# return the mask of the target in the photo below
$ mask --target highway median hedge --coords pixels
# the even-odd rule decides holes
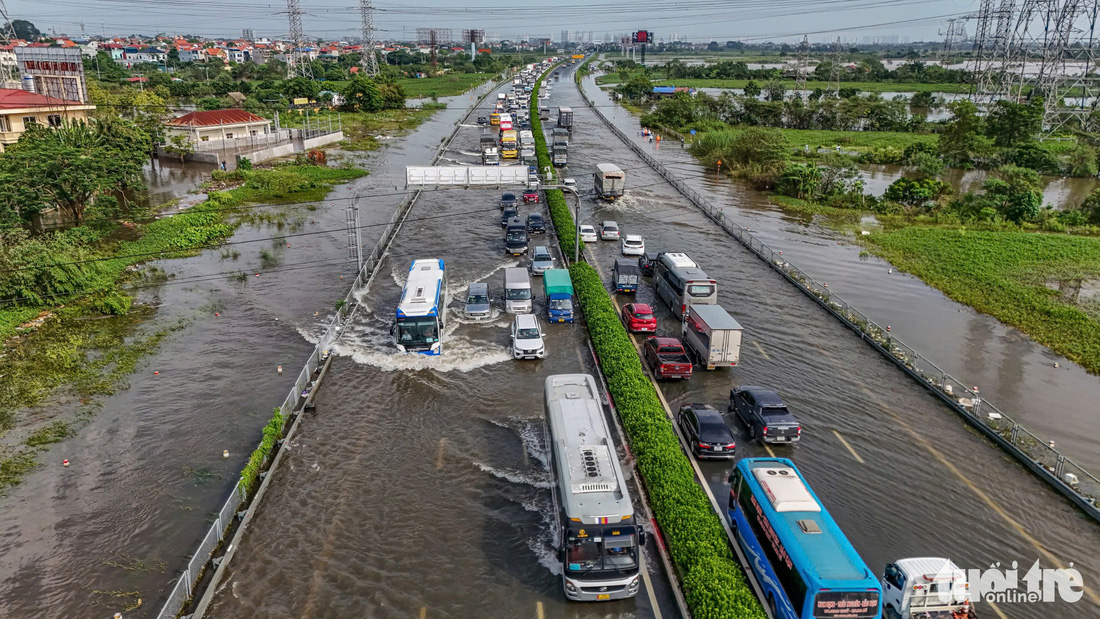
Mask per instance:
[[[549,189],[545,192],[549,213],[565,260],[571,259],[575,252],[576,232],[576,226],[562,190],[556,189]],[[536,154],[540,171],[553,168],[538,113],[538,95],[546,72],[536,83],[531,95],[529,106],[531,113],[532,132],[534,136],[536,148]],[[581,242],[580,251],[584,250],[583,242]]]
[[[650,504],[674,562],[680,570],[687,603],[693,617],[700,619],[709,618],[763,619],[766,615],[731,550],[725,532],[704,491],[695,480],[692,467],[683,451],[655,390],[596,270],[585,262],[570,266],[571,278],[612,397],[629,439],[630,446],[650,497]]]

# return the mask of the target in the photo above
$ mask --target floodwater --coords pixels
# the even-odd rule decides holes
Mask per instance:
[[[693,181],[693,186],[740,225],[745,226],[775,250],[783,251],[784,256],[881,325],[891,325],[893,334],[967,385],[979,387],[984,397],[1040,437],[1055,441],[1058,448],[1087,469],[1100,471],[1100,439],[1096,434],[1096,402],[1100,400],[1100,380],[1069,360],[1030,339],[1026,334],[954,301],[910,275],[901,273],[883,260],[861,254],[861,248],[849,238],[804,215],[785,212],[772,203],[767,195],[703,169],[695,158],[677,144],[666,143],[654,153],[682,178]],[[629,135],[639,132],[637,118],[619,109],[612,119]],[[610,103],[588,77],[585,88],[597,104]]]
[[[1044,175],[1040,177],[1044,204],[1053,206],[1057,211],[1076,207],[1096,189],[1100,186],[1100,179],[1093,177],[1086,178]],[[894,181],[906,175],[907,169],[901,165],[858,164],[865,180],[865,192],[880,197]],[[966,170],[955,168],[948,168],[941,178],[953,186],[956,196],[971,191],[979,191],[986,179],[997,177],[994,173],[987,170]]]
[[[106,617],[140,602],[140,607],[123,613],[127,618],[154,617],[229,493],[272,411],[285,397],[313,345],[301,334],[319,330],[348,289],[356,267],[349,261],[343,211],[351,197],[361,195],[362,241],[369,252],[403,194],[404,164],[425,162],[472,101],[465,96],[443,100],[451,105],[414,132],[379,151],[359,156],[371,175],[334,189],[325,201],[259,209],[286,214],[286,225],[242,226],[226,247],[192,258],[153,263],[170,274],[167,284],[139,291],[138,301],[156,306],[156,316],[141,328],[147,333],[175,327],[155,353],[140,361],[127,390],[103,399],[92,419],[77,423],[77,435],[40,453],[41,465],[0,500],[0,617]],[[181,191],[193,169],[164,164],[150,190]],[[73,417],[76,404],[61,402],[43,408],[52,416]],[[262,266],[260,249],[276,255],[277,266]],[[72,461],[69,469],[59,466],[62,458]]]
[[[587,199],[582,204],[582,221],[616,220],[624,233],[642,233],[649,251],[687,251],[719,285],[719,301],[746,329],[739,368],[698,373],[688,381],[661,385],[672,407],[700,401],[725,411],[730,388],[741,383],[776,389],[804,424],[800,444],[774,447],[775,455],[792,457],[871,569],[880,573],[886,561],[915,556],[949,556],[965,568],[983,569],[995,562],[1007,565],[1016,560],[1025,570],[1038,558],[1046,568],[1071,564],[1082,570],[1090,593],[1076,604],[997,604],[1007,618],[1084,617],[1100,614],[1096,583],[1100,572],[1092,557],[1100,548],[1100,527],[990,443],[969,430],[958,417],[699,212],[613,136],[572,88],[556,88],[550,106],[572,106],[575,122],[568,173],[587,188],[588,173],[600,162],[614,162],[627,172],[627,196],[610,206]],[[1033,370],[1043,354],[1025,339],[1008,340],[987,318],[970,314],[966,319],[976,330],[956,329],[957,321],[939,320],[947,302],[937,293],[901,276],[886,277],[886,265],[879,263],[881,278],[856,259],[852,268],[841,258],[853,251],[815,229],[767,207],[764,198],[727,183],[698,180],[704,172],[675,145],[665,144],[659,154],[682,176],[721,200],[732,216],[817,275],[826,274],[828,283],[875,317],[896,311],[910,319],[883,321],[921,350],[927,340],[959,347],[932,350],[934,360],[960,349],[961,360],[983,368],[993,379],[982,389],[994,401],[1008,407],[1028,390],[1049,401],[1062,401],[1055,385],[1040,385],[1045,377],[1029,376],[1018,356]],[[727,497],[728,463],[704,463],[702,467],[716,496]],[[618,252],[617,243],[587,244],[605,278]],[[1094,455],[1085,414],[1095,407],[1073,408],[1080,440],[1074,447]],[[731,418],[741,456],[767,455],[759,445],[750,444],[740,423]],[[663,305],[658,303],[659,332],[676,333],[679,325]],[[629,134],[638,132],[636,119],[621,109],[613,114]],[[1096,379],[1063,370],[1057,381],[1075,380],[1095,387]],[[640,289],[636,301],[656,303],[651,285]],[[988,607],[979,607],[981,616],[996,616]],[[587,91],[600,96],[589,77]],[[626,295],[616,295],[620,303],[636,300]],[[910,323],[929,323],[915,332]],[[894,283],[876,291],[879,281]]]
[[[552,544],[553,519],[547,449],[543,442],[543,381],[550,374],[595,371],[583,324],[544,325],[548,354],[545,360],[516,362],[509,357],[509,315],[501,311],[503,268],[527,265],[524,258],[505,257],[499,221],[499,190],[442,189],[423,193],[402,228],[351,325],[335,348],[337,356],[316,398],[317,416],[305,419],[229,570],[210,617],[651,617],[656,604],[664,617],[676,616],[652,541],[646,555],[653,588],[645,586],[637,598],[595,606],[566,602]],[[410,261],[428,257],[445,260],[451,297],[441,357],[400,354],[394,347],[388,331]],[[467,285],[478,280],[489,283],[494,301],[493,319],[483,323],[468,322],[459,315]],[[444,166],[476,163],[481,128],[463,127],[446,155]],[[545,316],[540,277],[532,277],[536,315]],[[558,247],[552,236],[535,237],[531,245]],[[546,211],[543,204],[522,211]]]

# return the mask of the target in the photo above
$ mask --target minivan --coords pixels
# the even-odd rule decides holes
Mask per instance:
[[[528,313],[533,312],[532,289],[527,269],[520,267],[509,267],[504,270],[504,289],[505,311],[512,313]]]

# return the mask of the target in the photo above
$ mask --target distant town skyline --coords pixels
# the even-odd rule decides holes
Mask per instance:
[[[414,40],[416,27],[450,28],[460,33],[463,28],[484,28],[489,39],[515,39],[544,36],[559,41],[563,30],[592,35],[596,42],[641,28],[655,31],[658,41],[670,41],[672,36],[695,43],[741,39],[749,42],[798,40],[805,34],[814,42],[834,41],[839,36],[844,42],[869,43],[878,40],[898,42],[940,40],[946,20],[978,9],[972,0],[780,0],[767,4],[741,0],[719,0],[682,3],[659,0],[612,1],[583,4],[541,4],[499,0],[475,0],[468,5],[448,0],[424,0],[415,4],[375,1],[376,37],[383,40]],[[4,0],[12,18],[32,21],[43,33],[110,36],[172,34],[189,34],[214,38],[240,38],[245,28],[262,38],[287,37],[286,3],[275,0],[243,0],[230,4],[208,0]],[[301,0],[304,30],[307,38],[354,39],[360,37],[358,0]],[[427,22],[425,12],[434,15]]]

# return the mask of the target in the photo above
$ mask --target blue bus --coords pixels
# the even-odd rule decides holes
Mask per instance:
[[[747,558],[776,619],[882,619],[881,584],[859,556],[790,460],[782,458],[744,458],[737,463],[729,479],[731,485],[728,514],[736,538]]]
[[[412,261],[396,313],[395,322],[392,329],[394,343],[401,352],[416,352],[429,355],[440,355],[445,323],[445,313],[449,300],[444,262],[440,259],[421,259]]]

